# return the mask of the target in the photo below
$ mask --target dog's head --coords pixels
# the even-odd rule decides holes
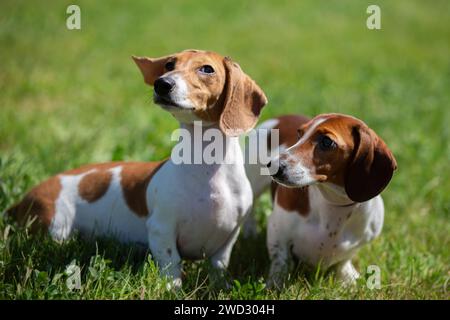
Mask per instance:
[[[281,154],[278,159],[278,170],[273,176],[274,180],[288,187],[302,187],[317,183],[326,182],[342,187],[350,199],[357,202],[364,202],[378,195],[388,184],[397,166],[395,158],[382,139],[362,121],[349,116],[338,114],[324,114],[314,118],[298,129],[299,141]]]
[[[255,126],[262,108],[268,102],[265,94],[255,82],[241,70],[240,66],[229,58],[225,57],[213,52],[197,50],[186,50],[181,52],[159,58],[133,57],[144,77],[145,82],[154,87],[154,101],[164,109],[168,111],[180,122],[189,123],[200,120],[208,124],[219,123],[220,128],[226,135],[235,136],[248,132]]]

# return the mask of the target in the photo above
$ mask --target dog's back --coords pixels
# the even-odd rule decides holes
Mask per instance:
[[[164,162],[109,162],[111,163],[92,164],[63,172],[50,178],[31,189],[20,202],[8,209],[6,214],[22,225],[29,222],[33,231],[42,230],[48,230],[53,237],[60,240],[67,238],[74,229],[89,235],[98,235],[115,233],[120,240],[146,243],[146,236],[144,218],[149,214],[146,199],[146,189],[151,179]]]

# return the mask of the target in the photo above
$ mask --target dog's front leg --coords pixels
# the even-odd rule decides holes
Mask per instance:
[[[254,212],[250,212],[247,216],[245,222],[244,220],[243,229],[243,237],[246,239],[250,238],[254,238],[256,237],[258,233],[257,228],[257,222],[254,215],[255,214]]]
[[[153,215],[148,219],[147,224],[149,244],[150,251],[156,262],[160,270],[161,275],[167,277],[171,281],[168,287],[169,291],[171,288],[180,289],[182,284],[181,275],[181,258],[178,252],[176,244],[175,223],[168,221],[160,221],[157,214],[153,212]]]
[[[279,290],[284,286],[284,281],[290,270],[291,262],[291,255],[290,250],[291,242],[289,236],[288,228],[291,224],[290,221],[283,220],[287,217],[285,213],[275,210],[269,217],[267,232],[267,244],[271,265],[267,284],[268,288],[271,288]]]
[[[237,240],[240,231],[240,227],[235,229],[226,242],[219,250],[210,257],[210,261],[212,268],[209,273],[210,277],[212,283],[222,285],[228,288],[230,285],[227,280],[226,271],[228,267],[233,246]]]
[[[268,288],[280,290],[283,287],[285,278],[289,272],[290,266],[290,255],[288,245],[277,242],[278,243],[269,244],[269,254],[271,262],[270,270],[269,274],[269,278],[267,282],[267,286]]]

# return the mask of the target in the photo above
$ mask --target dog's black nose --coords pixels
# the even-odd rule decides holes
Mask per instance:
[[[272,162],[269,162],[267,165],[268,168],[270,168],[270,172],[272,177],[277,178],[281,178],[284,176],[285,166],[284,164],[280,163],[278,163],[278,168],[274,167],[272,169]],[[276,172],[273,171],[277,170],[276,171]]]
[[[175,85],[175,81],[172,78],[168,77],[161,77],[163,78],[158,78],[154,83],[154,89],[157,94],[163,96],[168,94],[173,89]]]

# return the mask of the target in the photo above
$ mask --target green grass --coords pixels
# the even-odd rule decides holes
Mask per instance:
[[[185,262],[186,279],[181,293],[167,292],[145,251],[120,245],[110,239],[102,239],[96,244],[76,237],[61,245],[42,235],[32,236],[0,219],[0,298],[84,298],[117,299],[202,298],[363,299],[448,298],[450,231],[449,221],[450,201],[450,41],[449,1],[376,1],[382,11],[382,31],[370,31],[365,26],[367,1],[173,1],[76,1],[82,9],[82,31],[68,31],[65,27],[66,7],[74,1],[32,1],[2,0],[0,8],[0,212],[16,201],[32,186],[50,175],[87,163],[114,160],[155,160],[168,156],[172,145],[170,134],[177,126],[176,121],[152,103],[151,96],[131,58],[131,54],[157,56],[189,48],[204,48],[232,56],[264,89],[270,101],[263,112],[262,119],[286,113],[313,115],[324,112],[348,113],[363,119],[383,137],[396,156],[399,168],[384,195],[386,210],[385,226],[381,237],[360,251],[354,262],[364,276],[355,289],[341,288],[331,276],[320,273],[306,274],[301,270],[291,275],[286,289],[278,293],[263,289],[269,265],[265,244],[266,217],[270,212],[270,200],[266,194],[255,207],[261,232],[255,240],[239,239],[231,258],[230,275],[236,282],[231,290],[214,290],[208,286],[206,262]],[[365,285],[365,271],[370,264],[380,266],[383,288],[370,291]],[[81,267],[82,289],[70,291],[66,286],[66,269],[72,262]]]

